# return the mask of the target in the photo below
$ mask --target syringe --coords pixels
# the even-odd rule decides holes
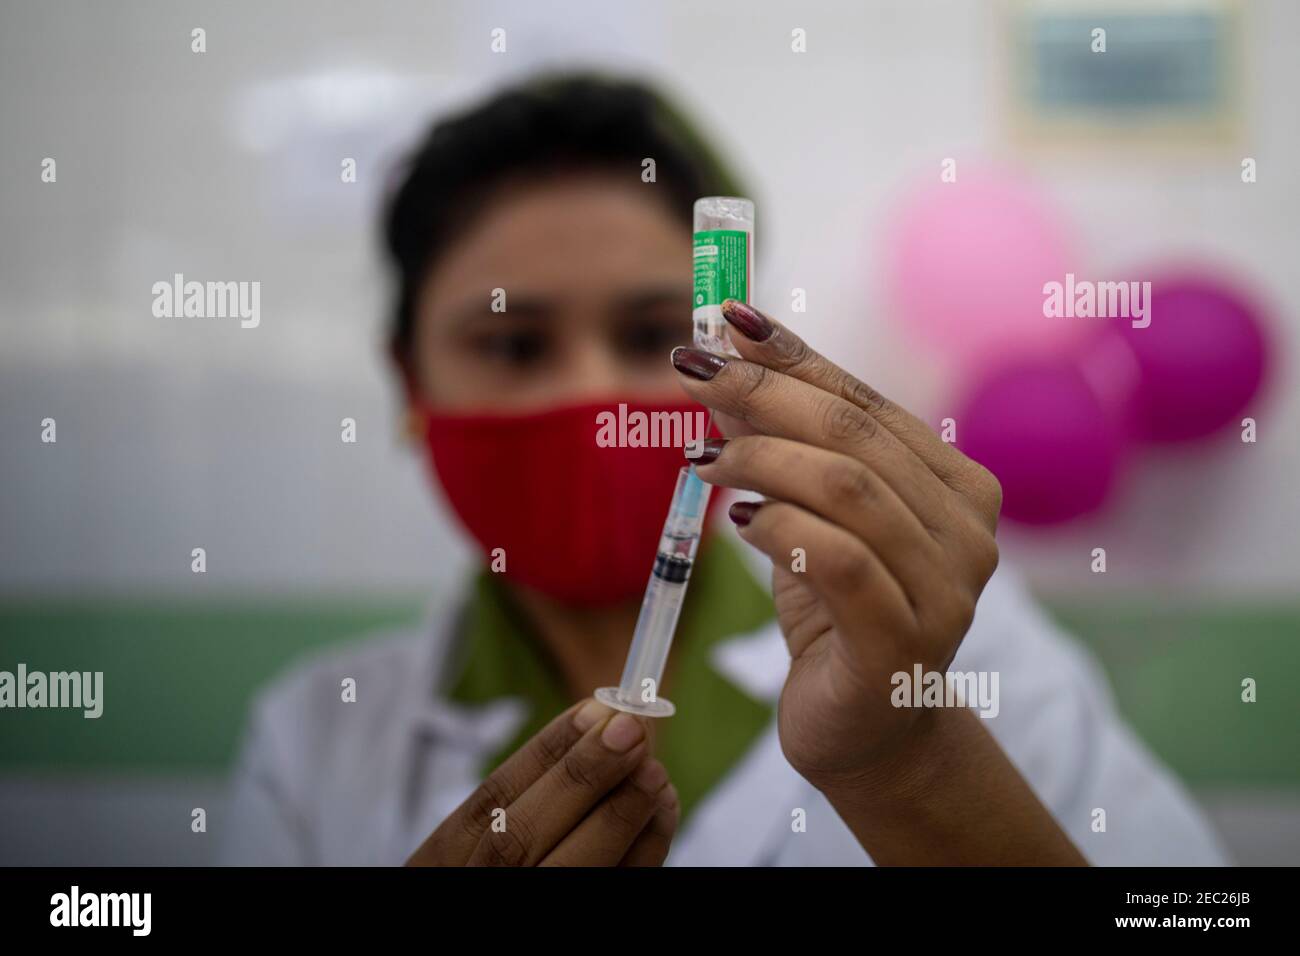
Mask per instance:
[[[599,688],[594,697],[612,708],[646,716],[664,717],[673,715],[676,707],[658,694],[699,543],[711,490],[691,466],[681,468],[619,686]],[[727,324],[721,313],[721,302],[730,297],[747,303],[752,280],[754,211],[753,201],[732,197],[707,197],[697,200],[694,207],[694,261],[693,340],[697,348],[738,355],[730,343]]]
[[[595,693],[595,698],[614,708],[648,716],[663,717],[675,713],[674,704],[657,695],[695,558],[712,487],[698,478],[692,466],[681,468],[619,686],[599,688]]]

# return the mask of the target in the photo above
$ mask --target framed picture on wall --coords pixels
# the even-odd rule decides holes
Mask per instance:
[[[1007,6],[1009,51],[1005,57],[1007,109],[1012,137],[1027,145],[1103,146],[1116,144],[1227,145],[1241,137],[1243,82],[1242,28],[1245,15],[1238,0],[1017,0]]]

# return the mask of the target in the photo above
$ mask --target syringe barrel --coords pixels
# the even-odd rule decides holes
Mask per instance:
[[[693,299],[694,343],[697,347],[719,353],[738,354],[730,344],[729,329],[721,311],[721,303],[728,298],[749,302],[753,278],[754,232],[754,203],[748,199],[716,196],[700,198],[694,203],[694,288]]]
[[[695,558],[712,487],[697,477],[690,466],[680,470],[668,517],[666,521],[618,691],[618,697],[625,703],[637,705],[653,702],[657,697]]]

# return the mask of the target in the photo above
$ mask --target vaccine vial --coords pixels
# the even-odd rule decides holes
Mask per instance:
[[[754,203],[748,199],[716,196],[700,198],[694,203],[694,282],[693,303],[694,343],[696,347],[721,354],[739,355],[730,342],[728,325],[722,315],[721,303],[730,298],[748,303],[753,279]]]

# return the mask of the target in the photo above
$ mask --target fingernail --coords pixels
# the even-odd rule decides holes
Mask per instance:
[[[601,736],[602,743],[609,749],[617,753],[623,753],[635,746],[643,738],[644,733],[641,723],[632,715],[624,713],[618,713],[606,726]]]
[[[603,717],[610,713],[611,709],[595,700],[588,700],[573,716],[573,724],[580,732],[584,733],[599,722]]]
[[[758,342],[766,341],[776,330],[776,324],[762,313],[745,303],[732,299],[728,299],[722,303],[722,312],[725,319],[748,339]]]
[[[741,501],[731,505],[728,513],[731,520],[738,526],[748,525],[763,502]]]
[[[660,791],[658,797],[658,803],[665,809],[673,809],[677,804],[679,798],[675,786],[670,783]]]
[[[642,763],[634,774],[632,780],[633,784],[645,792],[651,794],[657,794],[666,783],[668,779],[667,772],[663,765],[657,760],[652,759]]]
[[[685,347],[676,347],[671,354],[671,360],[674,366],[681,372],[701,380],[708,380],[714,377],[728,362],[725,358],[703,350]]]
[[[727,439],[715,438],[708,438],[686,447],[685,457],[699,464],[707,464],[716,460],[722,452],[727,443]]]

